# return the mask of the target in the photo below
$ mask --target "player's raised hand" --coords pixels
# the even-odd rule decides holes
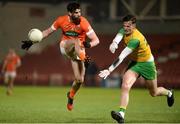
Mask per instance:
[[[102,78],[106,79],[108,75],[109,76],[110,75],[110,71],[108,69],[104,69],[106,70],[100,71],[99,76]]]
[[[116,42],[112,42],[109,48],[109,50],[113,53],[115,53],[115,51],[118,47],[118,44]]]
[[[24,40],[26,41],[21,41],[22,43],[21,48],[27,50],[33,45],[33,42],[30,40]]]

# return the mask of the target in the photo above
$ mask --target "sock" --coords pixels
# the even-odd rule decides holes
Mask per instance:
[[[75,80],[72,85],[71,89],[70,90],[70,97],[73,98],[74,97],[76,93],[79,89],[82,83],[80,83],[80,82]]]
[[[120,107],[119,110],[119,112],[124,119],[125,114],[125,110],[127,110],[123,107]]]
[[[171,97],[172,96],[172,92],[170,91],[168,91],[168,97]]]
[[[72,99],[74,97],[75,93],[74,89],[71,88],[70,91],[70,95],[69,95]]]

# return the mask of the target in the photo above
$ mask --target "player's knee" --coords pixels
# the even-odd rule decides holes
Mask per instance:
[[[129,91],[131,87],[129,87],[131,86],[126,83],[123,83],[121,87],[123,90]]]
[[[151,91],[149,92],[152,97],[153,97],[157,96],[157,92],[155,91]]]

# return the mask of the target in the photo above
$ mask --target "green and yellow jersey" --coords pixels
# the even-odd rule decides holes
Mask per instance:
[[[118,33],[121,33],[123,36],[123,40],[125,44],[128,48],[132,49],[133,51],[129,56],[129,57],[132,61],[141,62],[147,62],[151,57],[152,56],[150,47],[142,33],[141,33],[136,29],[134,29],[132,34],[128,35],[125,35],[124,31],[125,32],[123,28],[121,28]]]

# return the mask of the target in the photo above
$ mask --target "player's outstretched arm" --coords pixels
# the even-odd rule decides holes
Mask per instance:
[[[43,38],[43,39],[47,37],[55,31],[56,30],[52,28],[52,26],[48,28],[43,31],[42,30]]]
[[[114,69],[118,67],[119,65],[124,59],[126,57],[131,53],[132,53],[133,50],[127,47],[121,52],[121,53],[118,57],[112,64],[109,68],[104,70],[100,71],[99,76],[102,78],[106,79]]]
[[[39,29],[31,29],[28,34],[29,40],[20,41],[22,42],[21,48],[25,50],[27,50],[35,43],[39,43],[40,42],[45,38],[54,32],[53,28],[51,27],[49,28],[48,28],[45,30],[41,32]]]

